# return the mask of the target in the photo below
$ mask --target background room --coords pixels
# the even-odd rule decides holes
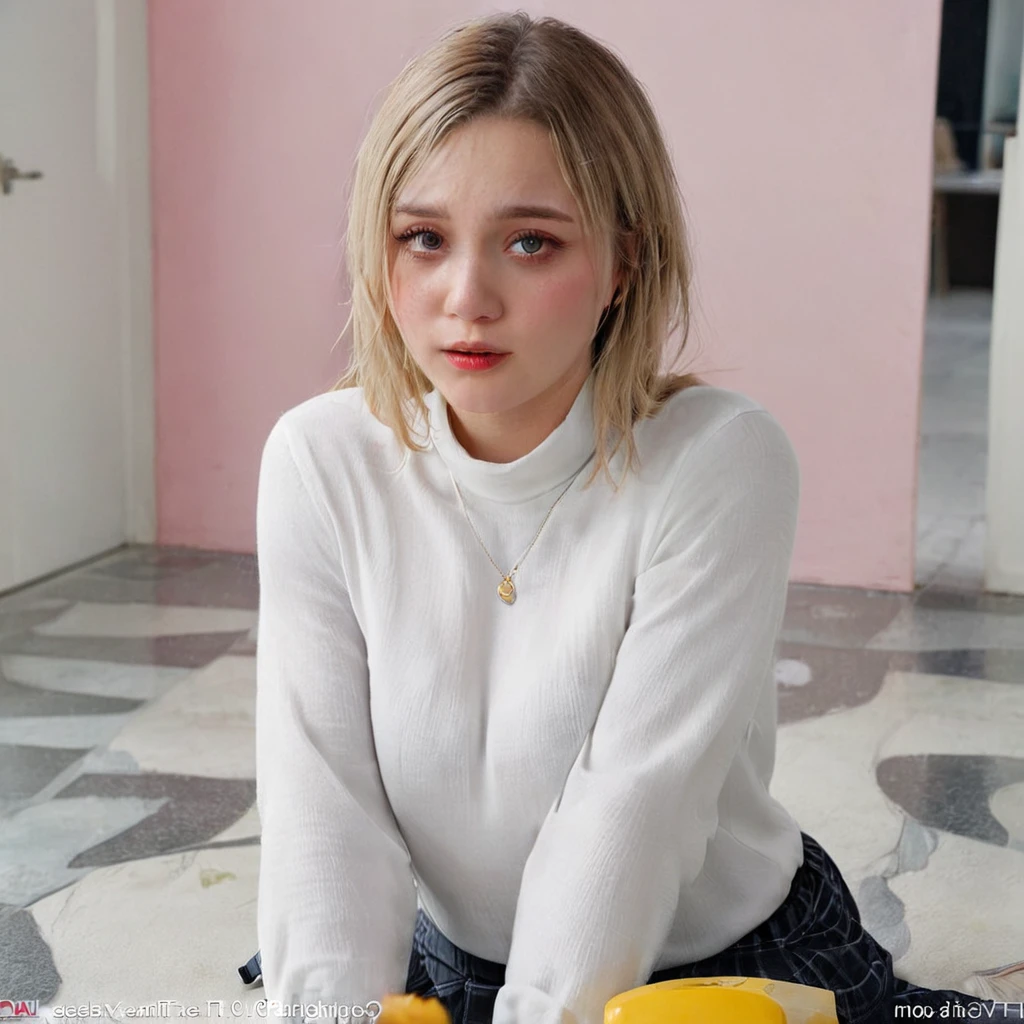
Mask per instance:
[[[353,157],[383,90],[411,57],[452,24],[493,8],[464,0],[355,5],[338,0],[0,0],[0,895],[0,991],[49,1006],[92,1001],[257,1001],[235,971],[255,950],[260,824],[255,805],[253,726],[259,576],[255,552],[255,494],[263,444],[281,413],[334,384],[348,363],[348,294],[341,248]],[[521,9],[566,19],[613,47],[646,85],[666,132],[687,212],[695,259],[693,370],[764,405],[787,430],[802,467],[801,515],[776,666],[780,722],[773,793],[830,851],[848,879],[867,926],[892,952],[899,976],[942,989],[1024,956],[1024,540],[1024,158],[1016,131],[1024,56],[1024,0],[873,0],[812,5],[798,0],[621,4],[607,0],[529,0]]]

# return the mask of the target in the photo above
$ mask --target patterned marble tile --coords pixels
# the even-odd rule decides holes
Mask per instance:
[[[254,720],[255,688],[255,665],[253,659],[244,657],[224,657],[195,672],[134,716],[109,744],[111,750],[127,752],[143,771],[231,779],[250,779],[255,777]]]
[[[1007,833],[1007,845],[1024,853],[1024,783],[1012,783],[992,793],[989,804],[992,815]]]
[[[95,660],[50,658],[16,655],[0,656],[0,675],[10,680],[38,690],[53,690],[65,694],[93,695],[108,698],[125,698],[143,701],[159,695],[188,675],[189,669],[146,665],[113,663]]]
[[[5,940],[0,955],[0,990],[27,1000],[39,1000],[42,1004],[51,1001],[59,990],[62,979],[56,968],[49,943],[42,935],[38,923],[28,911],[12,906],[0,906],[0,930]]]
[[[921,984],[939,987],[946,979],[962,979],[976,971],[1019,961],[1024,942],[1020,908],[1024,903],[1022,862],[1024,854],[943,832],[925,870],[902,872],[888,883],[905,908],[905,922],[913,939],[907,951],[896,967],[901,975]]]
[[[855,896],[863,922],[871,922],[867,929],[874,939],[893,956],[894,963],[906,955],[910,948],[911,940],[910,930],[906,923],[905,905],[892,891],[886,878],[877,875],[867,877],[862,880]]]
[[[777,647],[776,679],[778,686],[778,721],[782,723],[820,716],[836,710],[858,706],[872,699],[878,692],[887,673],[891,671],[905,671],[931,675],[953,676],[1010,683],[1024,683],[1024,651],[987,650],[906,652],[824,647],[780,641]]]
[[[889,710],[888,725],[876,748],[877,760],[898,755],[949,754],[1013,758],[1022,756],[1021,737],[1024,733],[1024,688],[1013,684],[940,676],[928,676],[913,672],[893,672],[887,679],[879,699]]]
[[[32,716],[110,714],[124,713],[139,707],[142,701],[88,694],[65,693],[55,689],[40,689],[9,680],[5,675],[0,660],[0,725],[7,719]]]
[[[88,795],[77,799],[52,800],[23,808],[4,820],[4,839],[0,847],[0,902],[17,906],[25,906],[81,878],[92,868],[88,865],[70,867],[71,862],[83,851],[114,838],[157,812],[164,803],[166,798],[129,798],[111,799]]]
[[[972,515],[985,513],[985,483],[987,463],[987,436],[964,432],[947,433],[925,432],[922,437],[920,457],[921,491],[918,502],[925,509],[932,509],[943,514]]]
[[[222,554],[215,563],[189,574],[162,583],[160,596],[163,603],[176,604],[183,606],[200,605],[205,607],[245,609],[255,611],[258,607],[258,576],[255,557],[249,555],[233,554]]]
[[[253,558],[174,549],[131,548],[0,601],[0,693],[0,901],[14,958],[0,953],[0,992],[10,979],[11,963],[25,964],[41,999],[94,1000],[103,995],[139,1002],[182,991],[195,1000],[246,998],[234,969],[256,949],[255,902],[260,831],[253,776],[253,707],[258,579]],[[949,986],[974,969],[1021,958],[1024,926],[1008,909],[1024,900],[1024,779],[1015,780],[1024,728],[1024,637],[1013,643],[1014,628],[1024,630],[1024,600],[961,593],[937,583],[909,596],[802,585],[791,586],[776,668],[781,720],[774,793],[838,861],[858,898],[868,926],[894,949],[900,974],[925,984]]]
[[[256,653],[258,628],[255,624],[247,635],[236,641],[229,650],[227,654],[242,656],[255,657]]]
[[[138,603],[187,607],[207,607],[255,611],[258,605],[258,576],[254,556],[245,554],[205,552],[137,546],[125,549],[96,562],[0,598],[0,636],[3,632],[3,614],[32,608],[38,611],[45,609],[48,601],[64,605],[82,601],[122,604]]]
[[[222,556],[217,553],[190,549],[170,548],[135,547],[123,551],[85,568],[83,575],[89,577],[109,577],[134,580],[161,580],[193,572],[217,563]]]
[[[1024,616],[1024,596],[1019,596],[980,592],[969,592],[959,589],[933,587],[918,592],[915,596],[914,605],[922,611],[966,611],[1005,617]]]
[[[911,656],[916,670],[925,674],[956,676],[1011,683],[1024,683],[1024,650],[1006,650],[989,648],[969,650],[938,650],[917,652]]]
[[[794,583],[789,590],[783,625],[780,635],[782,640],[795,643],[846,648],[859,648],[893,621],[900,612],[912,604],[911,595],[836,588]]]
[[[88,749],[73,749],[38,746],[23,746],[0,743],[0,800],[15,801],[31,798],[41,791],[53,780],[87,753]]]
[[[980,517],[968,523],[959,542],[951,555],[940,562],[933,573],[921,580],[930,587],[937,585],[974,591],[983,589],[985,580],[984,570],[985,562],[986,527],[984,517]]]
[[[187,607],[145,604],[111,604],[83,601],[72,605],[64,613],[48,622],[34,628],[34,634],[50,637],[94,637],[117,638],[139,637],[143,638],[168,637],[202,633],[236,633],[250,630],[256,621],[256,614],[247,610]]]
[[[65,659],[83,659],[141,665],[152,665],[185,668],[197,668],[208,664],[228,651],[239,641],[248,635],[248,630],[233,632],[200,633],[185,635],[117,638],[101,637],[57,637],[40,635],[32,632],[13,635],[0,640],[0,654],[16,654]]]
[[[924,527],[919,527],[916,554],[916,582],[926,590],[938,587],[977,591],[984,588],[984,555],[986,531],[985,516],[981,515],[944,515]]]
[[[89,751],[80,764],[78,774],[99,774],[122,773],[137,774],[139,770],[138,764],[130,754],[124,751],[113,751],[106,747],[96,747]]]
[[[156,812],[116,836],[101,841],[78,853],[68,864],[69,868],[104,866],[153,856],[204,843],[242,816],[255,801],[255,780],[217,779],[150,773],[135,775],[116,773],[81,775],[55,796],[54,802],[87,796],[99,796],[111,800],[135,799],[164,801]]]
[[[921,397],[916,575],[918,583],[981,587],[983,580],[983,524],[973,520],[984,515],[988,420],[989,343],[991,327],[991,292],[979,296],[959,290],[941,301],[931,300],[925,335]]]
[[[69,601],[58,599],[26,602],[26,606],[19,606],[14,597],[0,598],[0,639],[9,635],[16,635],[42,626],[63,614],[70,605]]]
[[[153,549],[141,549],[151,557],[140,566],[127,562],[113,567],[103,564],[53,580],[46,593],[74,601],[91,600],[109,603],[147,603],[157,605],[253,610],[258,607],[258,577],[254,556],[226,553],[205,553],[193,564],[182,554],[181,560],[168,565],[152,554]]]
[[[778,656],[790,665],[788,673],[776,668],[778,687],[778,721],[782,723],[817,717],[836,710],[853,707],[866,703],[878,694],[887,672],[893,667],[894,656],[888,652],[873,652],[829,646],[823,647],[781,641],[777,648]],[[804,671],[799,672],[795,666],[803,666]]]
[[[205,1017],[207,1000],[224,1000],[226,1020],[234,1000],[242,1001],[238,1019],[260,1019],[254,1004],[265,995],[262,988],[245,989],[235,970],[256,949],[256,890],[260,848],[240,846],[161,856],[92,871],[77,883],[34,904],[29,912],[52,955],[54,967],[47,972],[43,958],[35,959],[38,943],[19,953],[38,971],[40,989],[58,972],[62,980],[58,994],[48,997],[53,1003],[116,1002],[139,1004],[169,998],[200,1007]]]
[[[255,611],[258,604],[258,585],[253,568],[251,575],[237,574],[230,567],[212,566],[187,575],[149,581],[101,577],[75,576],[53,582],[51,591],[71,603],[81,601],[94,601],[112,604],[148,603],[156,606],[209,607]]]
[[[227,845],[240,845],[254,842],[259,843],[261,827],[257,805],[254,801],[243,815],[225,829],[208,841],[207,846],[214,847],[220,844]]]
[[[130,713],[116,714],[83,714],[71,716],[28,717],[0,719],[0,744],[17,745],[17,749],[27,752],[33,748],[62,748],[72,750],[82,750],[108,743],[123,730],[130,719]]]
[[[975,609],[930,606],[927,602],[903,608],[885,628],[879,630],[865,645],[868,650],[922,651],[960,649],[985,649],[992,648],[1017,651],[1024,650],[1024,601],[1009,601],[999,610],[987,610],[982,615]]]
[[[932,987],[951,987],[978,966],[992,966],[1018,959],[1024,944],[1024,919],[1005,908],[1024,905],[1024,852],[917,823],[878,786],[877,766],[891,759],[940,754],[1012,759],[1020,755],[1020,737],[1024,732],[1024,690],[1021,686],[890,671],[875,697],[862,705],[780,726],[773,794],[833,856],[860,902],[867,930],[885,935],[893,948],[899,975]],[[963,875],[959,863],[986,864],[985,886]],[[906,802],[920,807],[926,796],[913,791],[903,794]],[[950,951],[962,936],[959,961],[954,963]],[[934,801],[942,799],[937,789],[932,789]]]
[[[907,871],[918,871],[925,868],[939,841],[936,832],[921,825],[915,819],[905,816],[896,846],[886,859],[877,865],[877,873],[861,878],[856,897],[863,919],[869,926],[870,933],[899,961],[911,949],[911,933],[906,921],[906,907],[889,885],[891,879]]]
[[[918,754],[886,758],[876,766],[876,775],[881,790],[916,820],[925,826],[1000,846],[1008,846],[1010,837],[1007,830],[992,813],[991,800],[1000,790],[1024,782],[1024,758],[998,757],[983,755]]]

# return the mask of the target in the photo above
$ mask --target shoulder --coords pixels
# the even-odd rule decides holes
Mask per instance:
[[[271,436],[278,435],[286,437],[292,444],[312,444],[328,441],[333,437],[344,435],[350,436],[353,430],[359,431],[364,426],[364,418],[369,415],[361,388],[350,388],[336,391],[329,391],[309,398],[281,413],[271,432]]]
[[[367,406],[361,387],[354,387],[318,394],[282,412],[266,438],[264,454],[277,450],[287,450],[304,475],[323,478],[333,476],[347,469],[380,461],[370,457],[374,451],[386,448],[396,450],[393,432],[376,418]]]
[[[655,562],[666,546],[706,543],[721,557],[750,556],[755,565],[774,551],[790,557],[799,513],[800,477],[796,453],[780,423],[760,404],[741,393],[702,384],[672,395],[653,422],[664,416],[652,453],[661,470],[659,513],[649,563]]]
[[[699,464],[713,463],[724,475],[732,464],[738,472],[754,468],[765,474],[778,473],[799,475],[799,466],[794,447],[779,421],[762,404],[740,392],[709,385],[697,385],[682,390],[671,396],[653,419],[644,422],[643,448],[648,457],[659,463],[664,474],[671,477],[694,472]]]

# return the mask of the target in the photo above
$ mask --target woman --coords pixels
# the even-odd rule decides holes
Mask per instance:
[[[642,88],[611,52],[563,22],[516,13],[479,19],[457,28],[401,72],[358,154],[347,239],[352,288],[353,365],[338,387],[287,412],[272,430],[263,455],[258,504],[260,598],[256,759],[262,842],[258,921],[267,996],[284,1004],[337,1001],[354,1007],[402,990],[439,996],[461,1022],[599,1024],[608,998],[648,981],[713,974],[765,976],[833,989],[843,1022],[890,1021],[895,999],[940,1005],[969,997],[911,990],[893,978],[891,959],[860,927],[856,907],[833,862],[768,793],[775,749],[774,647],[784,608],[798,505],[798,462],[778,422],[748,397],[660,371],[665,337],[677,327],[685,344],[689,271],[677,184],[657,122]]]

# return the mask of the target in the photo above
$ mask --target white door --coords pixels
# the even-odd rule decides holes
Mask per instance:
[[[146,90],[145,5],[137,0],[0,0],[0,159],[7,161],[6,190],[0,192],[0,592],[132,541],[152,538],[152,393]],[[38,179],[13,177],[12,163],[21,173],[40,171]]]

